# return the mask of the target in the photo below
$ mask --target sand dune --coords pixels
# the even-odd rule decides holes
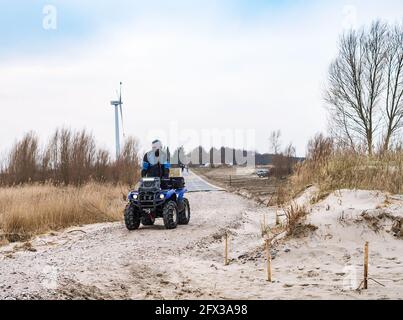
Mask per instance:
[[[127,231],[122,223],[113,223],[90,225],[38,237],[29,244],[13,244],[0,248],[0,299],[178,299],[403,299],[403,241],[396,236],[398,224],[403,217],[403,196],[388,196],[382,192],[342,190],[334,193],[317,204],[311,205],[309,201],[316,190],[310,189],[297,200],[301,204],[307,205],[310,212],[306,222],[316,226],[318,230],[304,232],[297,238],[281,239],[272,250],[273,262],[273,283],[268,283],[265,278],[265,258],[261,233],[261,222],[264,214],[269,225],[275,225],[275,209],[258,206],[255,202],[227,192],[197,193],[189,195],[192,208],[192,218],[190,226],[181,226],[175,230],[164,230],[162,223],[133,232]],[[370,280],[369,291],[355,291],[363,277],[363,250],[365,241],[369,241],[370,251],[370,277],[382,283],[384,287]],[[229,243],[230,266],[223,266],[223,236],[226,229],[230,232]]]

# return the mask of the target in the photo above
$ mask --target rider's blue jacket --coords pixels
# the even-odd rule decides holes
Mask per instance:
[[[170,164],[167,153],[163,151],[159,150],[157,152],[151,151],[147,152],[144,156],[143,160],[142,177],[150,177],[169,178]]]

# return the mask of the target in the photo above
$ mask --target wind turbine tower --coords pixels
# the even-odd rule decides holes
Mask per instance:
[[[120,155],[120,140],[119,119],[119,111],[120,111],[122,123],[122,128],[123,126],[123,121],[122,104],[123,106],[122,97],[122,82],[120,82],[120,90],[118,94],[118,100],[111,101],[111,105],[114,106],[115,110],[115,133],[116,153],[116,159],[119,159]]]

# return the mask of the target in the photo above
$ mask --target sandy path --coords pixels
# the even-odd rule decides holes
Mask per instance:
[[[69,233],[67,230],[56,235],[46,235],[32,241],[33,249],[29,247],[18,249],[19,243],[0,248],[0,299],[30,298],[69,299],[150,299],[154,298],[173,299],[238,299],[339,299],[394,298],[403,299],[403,242],[386,233],[376,234],[363,224],[348,225],[337,221],[341,211],[359,215],[363,209],[373,209],[385,202],[385,198],[368,192],[363,194],[345,193],[346,202],[341,204],[337,196],[332,196],[313,207],[310,218],[315,225],[319,227],[318,231],[304,238],[280,242],[273,252],[273,274],[275,282],[270,284],[265,281],[265,260],[261,250],[263,242],[260,233],[260,221],[265,213],[268,223],[273,224],[275,220],[275,211],[227,192],[189,193],[192,210],[191,224],[172,230],[165,230],[160,220],[156,226],[144,228],[134,232],[127,231],[122,223],[90,225],[69,230],[83,230]],[[362,246],[365,240],[371,241],[371,275],[387,287],[371,284],[371,290],[360,293],[348,289],[349,277],[356,272],[356,278],[361,280],[362,260]],[[230,230],[230,251],[231,265],[223,267],[223,245],[222,238],[225,228]],[[392,212],[401,212],[403,200],[392,203]]]
[[[15,244],[0,248],[0,298],[22,298],[27,297],[50,298],[80,297],[101,298],[141,298],[157,296],[168,298],[177,295],[171,291],[172,283],[179,285],[187,281],[194,271],[181,266],[193,253],[197,253],[195,243],[201,243],[227,226],[235,226],[242,217],[243,212],[252,204],[238,197],[225,192],[201,193],[188,194],[192,209],[191,225],[181,226],[174,230],[165,230],[160,220],[154,227],[146,227],[134,232],[127,231],[123,223],[101,224],[69,229],[74,230],[80,229],[85,232],[63,232],[55,236],[48,235],[37,238],[32,242],[35,252],[24,250],[26,248],[16,249],[21,244]],[[193,290],[191,284],[183,290]]]

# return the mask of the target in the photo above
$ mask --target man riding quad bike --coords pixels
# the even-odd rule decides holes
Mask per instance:
[[[179,223],[185,225],[189,223],[190,219],[190,209],[189,202],[184,196],[187,191],[183,177],[169,177],[170,166],[168,153],[163,150],[160,140],[155,140],[152,145],[152,150],[146,153],[143,160],[142,178],[138,190],[131,191],[128,196],[129,202],[125,209],[124,216],[127,229],[132,230],[139,229],[140,223],[145,226],[149,226],[154,224],[156,218],[163,218],[166,229],[175,229]]]

